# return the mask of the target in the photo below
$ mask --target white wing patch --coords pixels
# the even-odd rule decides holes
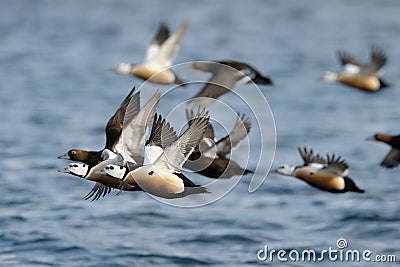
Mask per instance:
[[[174,34],[172,34],[160,47],[156,44],[152,44],[148,47],[145,61],[145,65],[161,68],[167,68],[171,66],[179,50],[179,45],[182,39],[188,24],[185,20],[179,27]]]
[[[160,157],[164,150],[161,147],[157,146],[145,146],[144,158],[144,162],[143,165],[148,165],[152,164]]]
[[[360,67],[356,65],[350,64],[349,63],[344,66],[344,72],[352,75],[355,75],[360,73]]]

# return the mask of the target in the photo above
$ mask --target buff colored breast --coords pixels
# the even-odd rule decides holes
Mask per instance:
[[[137,65],[139,66],[134,66],[131,73],[135,76],[154,83],[161,84],[170,84],[175,82],[175,77],[174,73],[169,70],[165,69],[161,69],[149,68],[148,66],[142,65]]]
[[[380,83],[377,77],[373,76],[364,76],[360,75],[354,76],[343,75],[339,75],[338,79],[338,83],[339,82],[346,85],[360,89],[368,91],[376,91],[380,89]]]
[[[343,190],[345,187],[345,183],[343,177],[334,175],[332,173],[322,170],[318,171],[313,174],[309,174],[312,173],[312,168],[308,167],[304,167],[299,169],[295,171],[294,176],[314,186],[328,190]]]
[[[182,193],[184,190],[184,186],[183,182],[180,178],[173,174],[168,172],[156,172],[150,168],[146,167],[141,167],[130,173],[125,181],[130,184],[135,183],[135,182],[145,191],[151,194],[156,196],[163,197],[173,194]]]

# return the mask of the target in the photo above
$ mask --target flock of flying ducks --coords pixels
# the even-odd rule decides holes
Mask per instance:
[[[152,195],[163,198],[181,198],[189,195],[209,193],[207,188],[196,184],[182,173],[182,169],[188,169],[209,178],[220,179],[254,172],[242,167],[228,156],[248,134],[251,128],[251,119],[245,115],[238,113],[234,127],[229,134],[218,140],[215,136],[210,120],[210,116],[204,107],[212,102],[203,99],[216,99],[243,84],[251,82],[262,85],[273,85],[272,80],[248,64],[232,60],[209,62],[197,62],[192,64],[194,69],[212,73],[209,81],[192,99],[199,106],[197,110],[186,109],[188,127],[179,137],[168,121],[156,112],[161,95],[158,91],[141,107],[140,91],[131,90],[114,114],[108,121],[105,129],[106,141],[104,148],[98,151],[89,151],[78,149],[70,150],[58,158],[74,161],[60,171],[95,182],[94,187],[83,199],[97,200],[115,190],[130,191],[144,191]],[[185,20],[172,35],[166,25],[161,23],[157,33],[147,49],[144,62],[140,64],[119,63],[111,70],[124,75],[131,75],[155,84],[178,84],[184,86],[186,82],[169,69],[177,55],[180,43],[189,24]],[[306,148],[297,149],[304,163],[300,166],[284,165],[274,171],[280,174],[295,177],[318,189],[334,193],[354,192],[363,193],[353,180],[347,177],[349,167],[345,160],[332,154],[328,154],[324,157]],[[389,85],[381,79],[383,68],[386,63],[386,56],[382,50],[372,46],[370,63],[363,65],[341,50],[338,55],[344,70],[339,73],[327,72],[322,75],[323,81],[339,83],[368,92],[376,92]],[[391,136],[383,134],[377,134],[368,139],[384,142],[393,147],[380,165],[390,168],[400,164],[400,136]],[[150,133],[147,139],[147,133],[150,129]]]

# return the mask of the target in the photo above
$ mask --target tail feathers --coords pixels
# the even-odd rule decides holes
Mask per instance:
[[[273,84],[273,80],[266,76],[257,75],[253,80],[254,83],[264,85],[270,85],[272,86]]]
[[[380,84],[380,88],[386,88],[391,87],[391,84],[390,84],[386,82],[381,79],[379,79]]]
[[[247,169],[245,169],[243,175],[249,174],[250,172],[250,174],[255,172],[252,171]]]
[[[185,187],[183,192],[175,194],[170,194],[166,196],[163,196],[163,198],[170,199],[182,198],[190,195],[211,193],[205,187],[196,185],[198,186],[192,187]]]
[[[174,83],[180,85],[178,86],[186,87],[187,85],[187,81],[182,80],[182,79],[175,74],[175,79]]]
[[[345,190],[348,191],[360,193],[364,193],[366,191],[362,189],[361,189],[355,184],[353,180],[347,177],[343,178],[345,179]]]

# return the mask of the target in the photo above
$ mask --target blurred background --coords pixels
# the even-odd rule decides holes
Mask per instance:
[[[398,135],[400,58],[400,2],[394,0],[382,1],[204,1],[200,3],[192,1],[52,1],[4,0],[0,12],[0,165],[0,263],[4,266],[175,266],[187,265],[226,266],[250,266],[259,264],[256,253],[266,245],[275,250],[336,248],[336,239],[346,238],[349,249],[370,249],[374,254],[400,254],[399,169],[383,169],[378,165],[390,148],[382,144],[364,141],[378,131]],[[197,60],[215,60],[232,59],[247,62],[272,78],[275,86],[261,88],[271,108],[276,124],[277,147],[273,168],[285,163],[297,165],[303,164],[296,150],[297,146],[308,146],[321,153],[333,152],[344,157],[350,165],[350,175],[367,193],[332,194],[315,189],[293,178],[271,174],[256,192],[249,194],[248,187],[251,176],[243,177],[232,191],[219,201],[206,206],[190,209],[173,207],[159,202],[143,193],[123,193],[118,196],[110,195],[96,202],[83,201],[82,197],[91,189],[93,183],[55,172],[68,163],[56,158],[71,148],[98,150],[104,146],[104,128],[107,121],[132,87],[141,85],[142,81],[133,77],[117,75],[107,69],[121,61],[133,63],[142,62],[147,46],[152,39],[160,21],[165,21],[173,32],[184,18],[190,22],[175,63]],[[338,71],[340,66],[335,53],[341,48],[363,62],[368,62],[370,45],[377,45],[386,51],[389,60],[383,78],[393,86],[375,94],[364,93],[344,86],[323,83],[319,78],[323,71]],[[179,95],[187,99],[196,93],[200,87],[179,88]],[[209,182],[206,178],[194,174],[191,179],[201,184]],[[287,266],[308,266],[308,263],[287,262]],[[234,123],[234,119],[226,117],[228,130]],[[258,163],[250,160],[248,168],[255,169]],[[366,266],[362,263],[345,263],[349,266]],[[258,166],[268,171],[270,162]],[[332,266],[333,262],[325,261],[320,266]],[[259,142],[249,143],[257,149]],[[253,130],[248,138],[256,138]],[[246,90],[246,85],[236,90]]]

